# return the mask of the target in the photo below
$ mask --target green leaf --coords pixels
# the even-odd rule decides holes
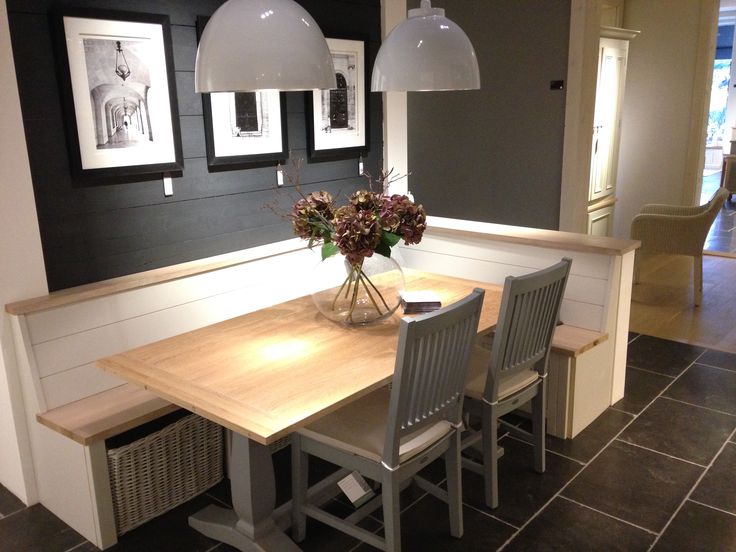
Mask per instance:
[[[384,242],[382,241],[376,246],[375,251],[375,253],[377,253],[388,258],[390,258],[391,254],[391,247]]]
[[[321,250],[321,254],[322,260],[324,260],[338,253],[339,249],[334,243],[324,243]]]
[[[397,244],[401,240],[401,236],[397,234],[391,232],[383,231],[381,235],[381,241],[390,247],[392,247]]]

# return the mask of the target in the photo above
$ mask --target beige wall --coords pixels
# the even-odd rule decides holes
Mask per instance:
[[[47,293],[46,282],[35,206],[11,48],[5,0],[0,0],[0,103],[3,107],[0,112],[0,233],[0,305],[17,300]],[[25,502],[35,501],[35,486],[20,388],[15,361],[15,354],[9,326],[9,318],[3,311],[0,315],[0,444],[0,482]]]
[[[630,29],[641,30],[641,34],[630,45],[626,90],[623,108],[614,233],[618,237],[628,237],[630,221],[644,203],[690,203],[697,185],[698,173],[703,166],[697,167],[706,128],[698,112],[704,104],[706,87],[704,69],[698,66],[701,57],[707,53],[710,15],[717,11],[717,0],[626,0],[623,26]]]

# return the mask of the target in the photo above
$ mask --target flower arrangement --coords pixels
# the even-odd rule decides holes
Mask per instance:
[[[405,195],[387,193],[391,172],[382,171],[376,180],[369,174],[364,175],[368,181],[368,188],[354,192],[346,204],[338,207],[330,193],[325,191],[312,192],[305,196],[297,186],[301,197],[294,205],[289,215],[296,235],[309,241],[309,247],[320,244],[322,261],[338,253],[344,255],[348,268],[346,276],[332,303],[333,311],[341,294],[350,300],[346,318],[348,323],[353,322],[352,317],[361,288],[365,292],[377,314],[382,315],[392,312],[398,303],[391,307],[363,269],[365,259],[375,254],[391,257],[391,248],[403,239],[406,245],[419,243],[426,227],[426,212],[422,205],[418,205]],[[373,191],[373,187],[380,187],[381,192]]]

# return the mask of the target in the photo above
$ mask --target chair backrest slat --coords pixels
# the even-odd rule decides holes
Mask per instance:
[[[493,341],[489,370],[484,393],[484,399],[492,403],[498,401],[499,382],[502,377],[534,368],[542,375],[546,374],[553,332],[559,318],[559,312],[572,260],[567,257],[552,266],[520,277],[508,277],[505,282],[499,317]]]
[[[455,303],[439,310],[413,319],[403,318],[400,323],[399,338],[383,457],[383,462],[392,467],[398,464],[399,450],[402,437],[423,427],[444,420],[454,424],[459,423],[470,351],[475,339],[485,290],[475,289],[470,295]]]

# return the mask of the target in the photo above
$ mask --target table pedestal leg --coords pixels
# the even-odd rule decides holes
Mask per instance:
[[[206,536],[228,544],[243,552],[284,552],[300,550],[297,545],[276,527],[272,515],[275,504],[275,484],[273,466],[269,448],[233,432],[230,469],[233,510],[210,505],[189,517],[189,525]]]

